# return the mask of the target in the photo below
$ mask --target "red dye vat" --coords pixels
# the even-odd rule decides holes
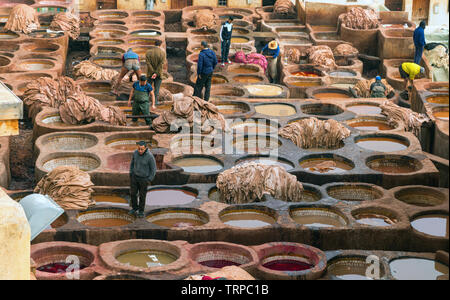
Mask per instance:
[[[238,266],[241,264],[232,261],[224,260],[208,260],[210,261],[206,261],[200,262],[200,264],[208,267],[217,268],[222,268],[228,266]]]
[[[73,264],[70,263],[52,263],[37,268],[38,271],[46,272],[51,273],[66,273],[67,268]],[[80,266],[79,270],[80,270],[86,267],[81,265]],[[69,271],[71,271],[70,272],[74,270],[72,267]]]
[[[315,72],[299,71],[301,72],[296,72],[292,73],[293,76],[297,76],[310,77],[318,77],[320,76],[314,73]]]
[[[278,271],[301,271],[309,269],[313,267],[314,266],[305,262],[293,260],[283,259],[285,260],[276,260],[268,262],[264,264],[263,263],[263,267],[273,270]]]

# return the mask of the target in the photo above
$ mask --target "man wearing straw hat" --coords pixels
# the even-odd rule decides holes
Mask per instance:
[[[130,215],[136,215],[139,217],[144,217],[144,211],[148,184],[154,179],[156,172],[156,162],[154,156],[148,149],[146,141],[140,141],[135,144],[137,144],[137,150],[133,154],[130,166],[130,186],[131,206],[132,208],[129,212]],[[139,194],[139,203],[137,200]]]
[[[269,76],[271,80],[271,83],[277,83],[278,81],[278,74],[277,65],[278,57],[280,53],[280,49],[278,43],[274,40],[273,40],[263,47],[263,48],[260,53],[262,53],[260,54],[266,53],[265,57],[267,58],[268,62],[268,66]]]

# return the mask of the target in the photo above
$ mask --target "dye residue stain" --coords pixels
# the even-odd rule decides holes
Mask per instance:
[[[313,265],[306,262],[301,261],[293,259],[285,258],[281,259],[279,259],[270,261],[263,264],[262,266],[271,270],[278,271],[302,271],[310,269],[314,267]]]
[[[369,150],[381,152],[392,152],[399,151],[407,149],[407,145],[401,141],[399,140],[388,138],[383,138],[379,137],[381,138],[366,138],[360,139],[357,141],[357,145],[362,148]]]
[[[184,158],[171,162],[175,165],[182,168],[185,172],[190,173],[206,173],[219,171],[223,168],[222,164],[212,159],[199,157],[192,157],[190,158]]]
[[[222,259],[224,260],[210,260],[199,262],[198,263],[204,266],[214,268],[222,268],[228,266],[238,266],[241,264],[236,262]]]
[[[117,203],[121,203],[128,204],[128,200],[124,198],[116,195],[98,194],[100,195],[93,195],[93,200],[97,202],[102,202]]]
[[[131,221],[125,219],[117,218],[99,218],[97,219],[92,219],[80,222],[86,226],[93,227],[114,227],[127,225],[131,223]]]
[[[267,104],[263,105],[259,105],[255,106],[255,111],[258,113],[266,115],[280,117],[293,115],[297,112],[296,111],[295,107],[289,105],[283,104]]]
[[[190,203],[196,199],[197,194],[187,190],[179,189],[155,189],[149,191],[146,196],[146,205],[177,205]]]
[[[355,218],[358,223],[371,226],[384,227],[390,226],[396,223],[396,220],[393,220],[385,216],[376,214],[360,214],[356,216],[355,217]]]
[[[372,105],[361,104],[357,105],[347,106],[347,110],[353,112],[358,115],[374,115],[381,114],[381,108],[378,106]]]
[[[346,94],[342,93],[330,92],[320,92],[320,93],[313,94],[315,98],[323,100],[330,99],[337,99],[350,98],[350,96]]]
[[[230,70],[227,71],[231,73],[244,74],[257,73],[258,71],[258,70],[250,68],[247,68],[243,66],[235,68],[228,69]]]
[[[152,250],[140,250],[138,251],[130,251],[119,255],[116,260],[125,265],[139,267],[144,268],[157,267],[167,265],[175,261],[177,258],[173,255],[169,253],[160,251]]]
[[[440,104],[444,104],[449,105],[449,95],[445,95],[441,96],[435,96],[427,98],[426,99],[427,102],[431,103]]]
[[[320,173],[325,173],[332,174],[343,173],[353,169],[354,168],[350,165],[341,161],[323,158],[316,158],[314,159],[308,159],[301,162],[300,165],[303,168],[311,172]],[[322,167],[325,163],[329,163],[329,167]]]
[[[228,213],[222,216],[221,219],[223,223],[234,227],[245,228],[257,228],[271,225],[276,222],[273,218],[263,213],[258,212],[254,211],[247,211],[243,210],[239,212]]]
[[[243,83],[257,83],[262,81],[262,79],[256,76],[238,76],[233,78],[236,82]]]
[[[436,280],[444,275],[448,274],[448,267],[440,263],[433,260],[420,258],[399,258],[401,259],[396,259],[390,262],[389,266],[393,277],[399,280]]]
[[[411,226],[416,230],[423,233],[434,236],[441,237],[449,237],[449,229],[448,216],[442,215],[434,215],[432,216],[423,216],[416,219],[411,222]]]
[[[358,130],[365,131],[372,131],[387,130],[391,130],[395,128],[393,127],[388,125],[387,123],[375,121],[361,121],[359,122],[355,122],[349,123],[349,127],[350,126]]]
[[[52,263],[41,266],[35,269],[42,272],[53,273],[66,273],[68,268],[73,265],[71,264],[73,263],[57,262],[54,263]],[[87,267],[83,265],[79,265],[79,271]],[[71,272],[73,271],[72,268],[68,271]]]

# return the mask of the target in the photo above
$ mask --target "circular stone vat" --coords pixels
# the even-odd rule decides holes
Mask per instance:
[[[239,120],[230,124],[231,128],[235,134],[256,134],[256,135],[260,134],[264,135],[272,133],[277,133],[279,128],[279,124],[275,122],[272,123],[269,119],[246,119],[245,121]]]
[[[108,146],[112,148],[117,150],[128,151],[132,151],[134,152],[137,148],[137,147],[136,143],[144,139],[140,138],[112,138],[114,139],[109,139],[104,143]],[[146,140],[147,144],[147,146],[149,149],[157,147],[157,141],[153,140],[150,141]]]
[[[307,184],[303,184],[303,191],[301,197],[301,201],[304,202],[315,202],[320,200],[321,198],[322,200],[322,194],[320,190],[315,187],[312,186]]]
[[[125,198],[127,196],[118,194],[112,193],[96,193],[92,195],[92,199],[96,202],[101,203],[122,204],[124,204],[128,205],[129,201]]]
[[[136,11],[138,12],[133,12],[132,15],[133,17],[142,18],[153,18],[160,17],[161,15],[161,13],[156,11]]]
[[[244,269],[249,265],[253,265],[256,264],[257,260],[256,254],[248,247],[235,244],[219,242],[204,242],[193,245],[189,252],[192,260],[203,266],[211,268],[218,269],[228,266],[239,266]]]
[[[152,188],[147,192],[146,199],[146,205],[151,206],[159,206],[178,205],[182,205],[190,203],[196,200],[197,196],[198,196],[198,192],[192,189],[186,188],[175,188],[165,187],[163,188]]]
[[[232,78],[235,82],[244,84],[255,83],[263,82],[266,79],[262,76],[258,75],[237,75]]]
[[[234,65],[230,65],[227,67],[227,71],[230,73],[237,74],[247,74],[256,73],[260,72],[260,67],[259,67],[255,65],[246,65],[242,64],[240,65],[232,64]]]
[[[389,265],[392,276],[396,279],[401,280],[436,280],[440,277],[447,278],[443,275],[448,275],[449,273],[448,266],[445,265],[434,260],[416,257],[402,257],[390,261]]]
[[[148,50],[153,48],[155,46],[134,46],[136,47],[132,47],[132,50],[139,55],[139,56],[141,60],[145,60],[146,58],[146,54]]]
[[[214,96],[225,96],[238,97],[242,97],[245,95],[245,91],[242,89],[238,87],[229,85],[214,85],[211,89],[211,95]]]
[[[220,199],[220,193],[217,188],[218,187],[214,187],[210,189],[208,193],[208,197],[209,199],[217,202],[221,202]]]
[[[253,153],[270,152],[270,150],[279,148],[282,144],[278,138],[271,136],[254,135],[248,136],[237,135],[233,137],[233,148],[239,151],[247,153]]]
[[[378,104],[372,103],[353,103],[346,106],[346,109],[358,115],[377,115],[381,114],[381,109]]]
[[[96,30],[118,30],[122,32],[125,32],[129,30],[129,28],[125,26],[122,26],[118,24],[102,24],[97,26],[96,25]]]
[[[83,150],[94,146],[98,143],[98,139],[94,135],[71,133],[63,133],[61,134],[53,134],[44,137],[41,141],[42,145],[46,147],[48,151],[49,150],[65,150],[63,151],[72,150]]]
[[[52,68],[56,66],[55,65],[54,62],[48,60],[30,59],[25,59],[27,60],[23,60],[18,64],[18,68],[25,71],[32,71],[47,70]]]
[[[161,34],[161,32],[154,30],[138,30],[130,33],[131,36],[144,37],[149,37],[160,36]]]
[[[107,168],[120,172],[129,172],[130,164],[132,159],[133,153],[134,152],[128,152],[124,153],[120,153],[111,155],[107,158],[106,165]],[[137,149],[135,146],[135,150]]]
[[[41,120],[43,124],[48,125],[54,127],[75,127],[80,125],[75,125],[67,124],[63,122],[62,121],[59,115],[59,114],[57,115],[53,115],[47,116],[45,117]]]
[[[216,74],[213,74],[212,78],[211,79],[211,83],[214,84],[223,84],[228,83],[228,79],[224,76]],[[197,78],[195,75],[195,80],[197,80]]]
[[[383,195],[383,191],[380,189],[372,185],[361,183],[356,184],[352,183],[346,184],[338,184],[330,186],[326,189],[329,196],[336,199],[346,201],[362,201],[375,200],[381,198]]]
[[[393,130],[397,128],[397,126],[393,126],[393,124],[388,122],[386,118],[384,117],[380,117],[372,116],[374,117],[367,116],[369,117],[361,117],[353,119],[346,121],[346,124],[358,130],[363,131],[376,131]]]
[[[335,210],[329,208],[321,207],[291,207],[289,213],[291,218],[293,219],[295,223],[308,227],[345,227],[348,223],[346,217],[341,213]]]
[[[393,225],[398,222],[398,218],[397,213],[386,209],[374,208],[358,208],[351,212],[352,216],[353,216],[357,223],[364,225],[376,227],[388,227]]]
[[[447,107],[436,107],[432,109],[432,113],[434,117],[438,120],[447,121],[448,123],[449,119],[449,108]]]
[[[55,168],[61,166],[77,166],[81,170],[87,172],[97,169],[100,165],[100,159],[93,155],[85,153],[71,154],[60,153],[56,153],[49,156],[49,158],[43,161],[42,167],[44,171],[51,172]]]
[[[410,144],[408,139],[401,136],[395,135],[387,135],[373,134],[371,135],[366,135],[355,137],[355,143],[360,147],[367,150],[381,152],[393,152],[405,150],[409,147]]]
[[[355,77],[357,75],[356,72],[355,72],[351,70],[337,70],[329,72],[329,76],[334,77]]]
[[[249,37],[243,36],[232,36],[230,42],[231,40],[231,44],[244,44],[249,42],[250,41]]]
[[[416,217],[411,221],[411,225],[415,231],[423,233],[430,236],[449,238],[449,217],[447,213],[447,215],[441,214],[428,214],[426,215],[421,215]]]
[[[97,52],[96,54],[100,56],[106,56],[123,55],[125,52],[126,51],[122,49],[117,47],[101,46],[97,46]]]
[[[265,165],[274,165],[282,167],[287,170],[293,169],[294,165],[290,162],[288,160],[276,157],[264,156],[248,156],[250,157],[245,157],[241,159],[237,160],[235,165],[241,165],[246,163],[251,162],[259,163]]]
[[[94,58],[93,59],[93,63],[105,68],[120,68],[122,65],[122,60],[121,58],[107,57],[96,57]]]
[[[127,35],[126,31],[116,30],[101,29],[99,30],[97,29],[92,32],[92,35],[98,36],[104,38],[114,39],[121,38]]]
[[[422,168],[421,162],[414,158],[409,157],[405,156],[395,155],[380,155],[378,156],[369,157],[366,162],[366,165],[371,169],[378,172],[395,174],[412,173],[418,171]]]
[[[321,100],[339,100],[345,99],[352,98],[352,96],[350,92],[342,89],[332,88],[325,89],[321,88],[313,92],[312,93],[313,98]]]
[[[329,154],[323,154],[321,155],[313,155],[303,158],[299,161],[300,167],[310,172],[317,173],[337,174],[344,173],[353,169],[354,167],[354,163],[346,158],[340,156]]]
[[[183,169],[184,172],[189,173],[197,173],[204,174],[208,173],[217,172],[223,169],[223,163],[217,159],[213,157],[200,155],[201,156],[185,156],[178,158],[174,159],[171,163]]]
[[[24,45],[24,49],[29,52],[44,53],[57,51],[60,47],[59,45],[55,44],[41,44],[32,43]]]
[[[245,103],[239,102],[217,102],[215,103],[213,102],[221,114],[227,115],[242,114],[246,113],[250,111],[250,107]]]
[[[367,280],[380,279],[378,278],[366,277],[366,272],[370,264],[366,262],[366,257],[353,256],[355,257],[341,257],[335,258],[329,261],[328,262],[327,270],[327,274],[342,280]],[[380,278],[385,276],[384,270],[382,265],[380,263]]]
[[[127,210],[121,209],[93,209],[83,212],[79,213],[76,218],[78,222],[86,226],[91,227],[112,227],[123,226],[128,225],[134,222],[136,218],[133,216],[129,215]]]
[[[267,104],[255,105],[255,111],[258,113],[269,116],[281,117],[290,116],[296,114],[296,109],[293,105],[287,104],[283,104],[279,103],[281,104]]]
[[[306,114],[310,115],[327,116],[337,115],[343,113],[344,111],[343,109],[336,105],[332,104],[306,104],[301,106],[301,111]]]
[[[410,187],[408,188],[403,188],[394,194],[395,198],[407,204],[422,207],[436,206],[444,203],[446,199],[446,195],[439,191],[435,189],[426,187]]]
[[[80,86],[84,92],[92,94],[97,93],[107,93],[111,91],[111,83],[106,81],[91,81],[80,84]]]
[[[267,98],[268,97],[275,97],[279,96],[283,93],[283,89],[281,87],[267,84],[268,85],[262,84],[253,84],[251,85],[246,85],[243,87],[247,89],[247,90],[251,96],[261,97],[262,96]]]
[[[157,250],[135,250],[122,253],[115,258],[120,263],[125,265],[132,266],[140,268],[147,268],[164,266],[174,262],[178,259],[178,257],[168,252]]]
[[[0,40],[7,40],[14,39],[19,37],[19,35],[13,32],[0,32]]]
[[[221,151],[222,141],[221,137],[215,136],[208,136],[197,134],[190,134],[182,135],[178,134],[171,139],[170,144],[170,149],[173,155],[186,154],[211,154],[216,153]]]
[[[117,39],[104,39],[100,38],[98,39],[94,39],[93,42],[94,43],[98,45],[117,45],[126,43],[123,41],[125,40]]]
[[[225,224],[233,227],[244,228],[259,228],[267,226],[270,226],[275,223],[277,218],[275,210],[266,207],[250,206],[233,206],[225,209],[220,212],[219,215],[220,220]]]
[[[164,208],[166,209],[156,210],[151,212],[147,215],[146,220],[151,223],[160,226],[167,227],[184,228],[188,227],[201,226],[209,222],[208,214],[198,209],[186,208],[172,208],[168,209]]]
[[[99,12],[97,18],[100,19],[120,19],[128,17],[128,13],[119,11],[110,11],[106,12]]]
[[[41,38],[45,39],[52,38],[58,38],[63,36],[65,34],[61,32],[47,32],[47,30],[37,30],[28,34],[29,37],[36,38]],[[43,27],[42,25],[41,27]]]
[[[449,95],[447,94],[445,95],[433,95],[426,98],[425,97],[425,101],[431,103],[436,104],[449,105]]]
[[[128,44],[132,45],[149,46],[159,46],[163,43],[162,42],[161,40],[148,38],[144,39],[143,38],[141,39],[130,39],[128,40]]]

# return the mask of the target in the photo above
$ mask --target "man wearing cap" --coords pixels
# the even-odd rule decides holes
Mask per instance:
[[[419,65],[415,63],[409,62],[404,62],[399,66],[399,70],[400,76],[404,79],[406,86],[407,84],[408,89],[411,84],[412,86],[412,82],[418,74],[425,74],[425,69]]]
[[[208,45],[206,41],[201,41],[201,50],[198,57],[197,70],[197,78],[196,83],[194,89],[194,96],[202,98],[202,91],[204,86],[205,88],[204,100],[208,101],[210,96],[211,82],[214,69],[218,63],[217,58],[215,54],[212,50],[208,48]]]
[[[139,55],[136,53],[130,48],[129,48],[126,53],[122,56],[122,61],[123,63],[121,71],[119,75],[115,84],[114,91],[115,94],[117,94],[122,80],[125,75],[130,71],[134,71],[134,72],[139,79],[142,74],[140,67]]]
[[[370,94],[372,98],[385,98],[386,96],[386,87],[381,81],[381,77],[376,75],[375,82],[372,83],[370,87]]]
[[[230,64],[231,62],[228,58],[231,41],[233,26],[232,21],[233,23],[233,17],[230,16],[226,22],[222,25],[220,30],[221,50],[222,62],[222,66],[225,66],[225,62],[226,63]]]
[[[129,213],[131,215],[136,215],[139,217],[144,217],[144,211],[146,199],[147,189],[148,186],[154,178],[156,173],[156,162],[154,156],[148,149],[145,141],[139,141],[137,144],[137,150],[134,151],[130,166],[130,185],[131,209]],[[139,201],[137,201],[137,196],[139,196]]]
[[[157,47],[151,47],[146,53],[147,76],[149,76],[149,80],[150,84],[153,84],[155,97],[155,103],[158,104],[158,100],[160,87],[163,80],[167,78],[163,71],[163,67],[166,62],[166,53],[161,48]]]
[[[260,53],[263,54],[263,53],[267,53],[268,54],[264,56],[267,58],[268,62],[269,77],[271,78],[271,82],[273,83],[277,83],[278,81],[278,76],[277,63],[278,57],[280,53],[280,49],[278,43],[274,40],[273,40],[263,47],[263,48]]]
[[[131,104],[131,99],[133,99],[132,112],[133,116],[142,115],[150,115],[149,106],[149,97],[153,98],[152,99],[152,109],[155,109],[155,98],[152,86],[148,83],[145,75],[141,75],[138,81],[134,82],[133,87],[131,90],[128,102],[128,106],[132,105]],[[151,121],[150,118],[145,118],[146,125],[151,125]],[[135,123],[137,122],[137,118],[132,118],[132,122]]]

